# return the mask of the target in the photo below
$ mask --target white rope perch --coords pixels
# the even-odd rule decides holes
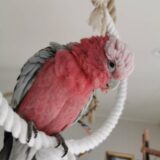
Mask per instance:
[[[66,142],[69,148],[69,157],[65,157],[66,160],[71,160],[75,159],[74,155],[77,155],[93,149],[101,143],[108,137],[120,118],[124,105],[126,99],[127,91],[127,80],[123,80],[120,84],[118,88],[116,102],[114,107],[110,115],[103,125],[96,131],[92,134],[78,140],[67,140]],[[5,130],[11,132],[13,136],[13,137],[18,138],[21,143],[26,144],[30,147],[34,147],[36,150],[40,150],[37,154],[37,158],[39,155],[41,151],[41,157],[46,155],[42,152],[46,150],[45,149],[46,147],[48,151],[50,147],[52,147],[52,151],[57,144],[56,138],[48,136],[44,133],[40,131],[38,133],[38,137],[36,138],[32,137],[30,142],[28,144],[26,141],[27,127],[27,123],[17,114],[16,114],[8,104],[4,97],[3,97],[1,93],[0,94],[0,125],[4,127]],[[108,21],[107,29],[108,33],[109,33],[119,38],[119,36],[112,19],[108,13],[107,11],[107,23]],[[54,160],[59,160],[63,159],[61,157],[63,149],[60,147],[61,148],[56,148],[52,154],[54,154]],[[48,157],[48,155],[45,156]],[[43,159],[45,158],[40,158]]]
[[[0,125],[4,127],[5,131],[11,132],[14,138],[18,138],[19,140],[22,144],[26,144],[27,143],[29,147],[33,147],[38,150],[38,149],[51,147],[55,147],[55,146],[57,143],[56,139],[52,137],[48,136],[43,132],[39,131],[38,134],[37,138],[34,138],[32,137],[30,142],[28,143],[26,142],[27,128],[27,124],[25,120],[21,118],[18,114],[16,114],[8,104],[6,99],[2,96],[2,93],[0,93]]]
[[[126,99],[127,89],[127,80],[123,80],[125,81],[122,81],[118,89],[117,96],[117,100],[115,106],[112,111],[110,115],[106,121],[104,123],[97,131],[90,135],[81,139],[77,140],[73,140],[67,141],[69,143],[67,143],[69,147],[71,152],[77,155],[93,149],[96,147],[106,139],[110,134],[115,127],[118,122],[119,119],[122,113],[124,104]]]

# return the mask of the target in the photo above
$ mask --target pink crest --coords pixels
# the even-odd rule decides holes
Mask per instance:
[[[115,37],[113,36],[111,36],[107,42],[105,48],[106,55],[108,60],[114,62],[116,64],[116,68],[112,75],[113,77],[113,78],[121,80],[127,78],[132,72],[134,68],[134,58],[132,53],[127,49],[126,44],[125,44],[121,41]]]

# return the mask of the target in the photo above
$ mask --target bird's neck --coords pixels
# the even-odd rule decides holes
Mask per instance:
[[[103,88],[103,87],[107,82],[109,76],[107,71],[106,68],[107,63],[106,62],[105,50],[104,50],[107,39],[108,41],[108,36],[102,37],[103,36],[98,36],[96,37],[86,38],[81,40],[80,43],[78,43],[72,46],[72,53],[74,56],[78,64],[83,71],[86,76],[94,86],[95,90],[97,88]]]

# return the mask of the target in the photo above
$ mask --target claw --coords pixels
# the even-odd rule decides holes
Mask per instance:
[[[55,148],[58,148],[61,144],[60,140],[56,137],[57,139],[57,146],[56,144]]]
[[[92,129],[88,126],[90,125],[88,125],[81,120],[78,120],[78,123],[85,129],[88,134],[91,134],[92,133]]]
[[[28,144],[30,142],[32,135],[32,130],[34,134],[34,138],[36,138],[38,134],[38,132],[33,122],[29,121],[31,122],[28,122],[28,129],[27,140],[26,140]]]
[[[64,149],[64,155],[63,153],[62,158],[65,157],[65,156],[68,152],[68,147],[64,141],[63,140],[62,145]]]
[[[38,131],[34,125],[33,126],[34,138],[37,138],[38,135]]]
[[[54,147],[57,148],[58,148],[61,144],[64,150],[64,154],[62,155],[62,159],[68,152],[68,147],[65,142],[64,138],[58,133],[59,134],[55,134],[52,136],[55,136],[57,140],[57,146]]]

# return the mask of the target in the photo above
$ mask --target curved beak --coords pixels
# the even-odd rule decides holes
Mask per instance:
[[[117,88],[119,86],[120,82],[121,81],[117,80],[111,79],[109,83],[107,84],[107,88],[112,90]]]

